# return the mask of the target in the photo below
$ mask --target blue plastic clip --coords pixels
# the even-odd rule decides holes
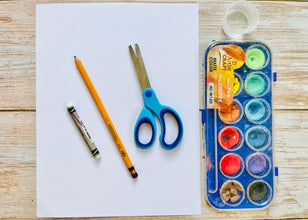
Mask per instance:
[[[279,176],[279,171],[278,167],[275,166],[275,176]]]
[[[277,80],[277,72],[273,72],[273,81],[276,82]]]
[[[205,119],[206,121],[205,116],[205,111],[207,110],[203,109],[201,111],[201,122],[204,123],[205,123]]]

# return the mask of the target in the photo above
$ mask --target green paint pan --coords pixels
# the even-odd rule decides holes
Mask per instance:
[[[245,62],[246,66],[253,70],[257,70],[261,69],[267,65],[268,63],[268,51],[264,48],[256,46],[254,47],[248,48],[248,50],[246,52],[246,57]]]
[[[254,74],[250,74],[246,79],[244,85],[246,93],[252,96],[256,97],[261,95],[266,92],[268,82],[267,81],[264,77],[263,75],[256,73]]]

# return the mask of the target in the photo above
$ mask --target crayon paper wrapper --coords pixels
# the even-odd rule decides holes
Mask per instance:
[[[225,108],[231,105],[233,101],[233,93],[234,73],[234,69],[238,69],[244,64],[245,60],[245,53],[242,48],[236,45],[217,45],[211,49],[208,53],[207,60],[207,108],[212,109],[220,109]]]

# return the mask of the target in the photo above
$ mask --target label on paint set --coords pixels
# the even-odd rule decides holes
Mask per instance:
[[[207,97],[207,108],[213,108],[217,109],[226,108],[231,105],[233,101],[234,79],[234,70],[240,67],[244,64],[245,60],[245,54],[242,48],[236,45],[228,44],[230,45],[218,45],[213,47],[208,51],[206,72],[207,74],[207,86],[208,90]]]
[[[249,209],[262,208],[268,206],[274,197],[274,173],[272,135],[272,59],[270,50],[265,44],[258,42],[244,42],[226,41],[224,42],[215,42],[209,46],[205,55],[205,69],[207,74],[205,95],[207,107],[204,112],[205,131],[206,167],[206,190],[208,202],[214,207],[220,209]]]

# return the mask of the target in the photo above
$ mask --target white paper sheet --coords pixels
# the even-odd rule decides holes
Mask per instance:
[[[123,3],[117,4],[107,3],[99,4],[90,4],[50,4],[37,6],[36,73],[37,83],[37,216],[43,217],[129,216],[142,215],[175,215],[200,214],[201,210],[200,162],[198,96],[199,92],[198,77],[198,4],[151,4]],[[174,108],[182,118],[184,129],[183,142],[175,149],[167,152],[159,145],[160,125],[157,119],[157,135],[155,143],[149,150],[140,150],[134,143],[133,132],[137,118],[143,106],[142,92],[129,54],[128,44],[139,43],[151,85],[161,103]],[[105,107],[139,175],[136,180],[132,179],[94,102],[74,63],[73,55],[81,59],[100,96]],[[100,162],[94,159],[66,110],[66,103],[73,103],[102,155]],[[172,122],[167,131],[169,137],[177,132],[169,132],[174,128]]]

